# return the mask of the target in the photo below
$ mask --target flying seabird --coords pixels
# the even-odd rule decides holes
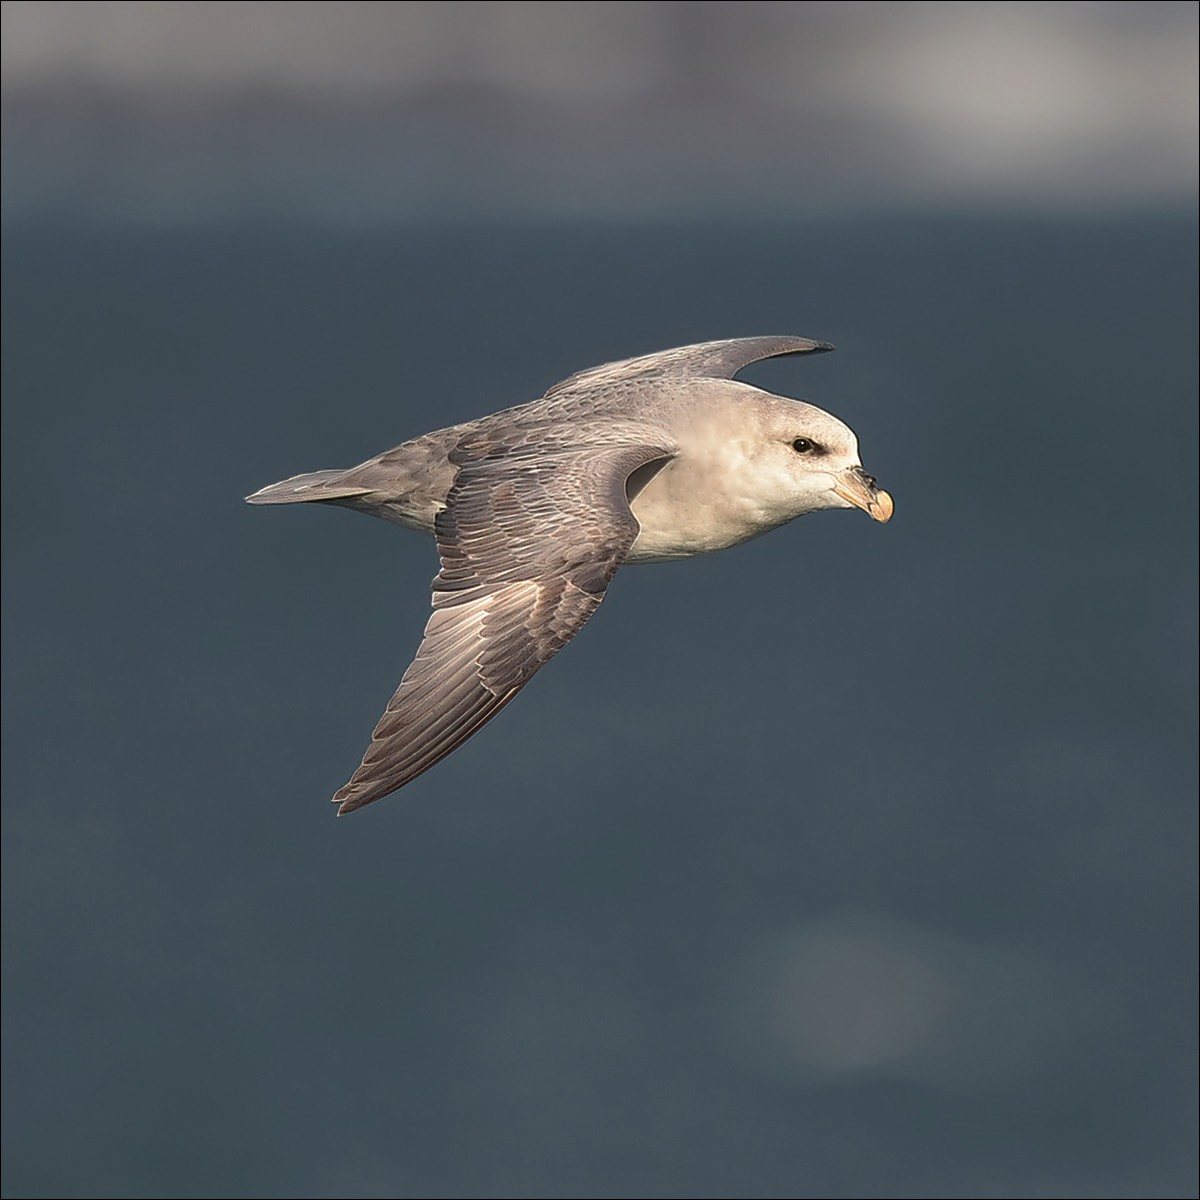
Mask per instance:
[[[321,502],[352,508],[436,537],[442,568],[433,581],[433,610],[415,657],[378,723],[360,767],[333,798],[341,816],[394,792],[443,759],[501,710],[545,663],[574,637],[598,608],[612,577],[622,564],[685,558],[735,545],[818,509],[859,507],[881,523],[892,517],[893,501],[861,467],[855,434],[837,418],[809,404],[768,393],[733,379],[741,368],[765,358],[832,351],[831,344],[790,336],[713,341],[615,362],[580,372],[555,385],[540,399],[410,440],[354,468],[297,475],[247,496],[250,504]]]

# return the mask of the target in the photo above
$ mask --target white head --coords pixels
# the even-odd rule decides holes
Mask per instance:
[[[841,420],[813,405],[755,390],[752,421],[743,424],[733,457],[743,459],[738,480],[747,495],[762,507],[764,520],[776,525],[806,513],[828,508],[861,508],[879,522],[887,522],[894,511],[891,499],[862,468],[856,436]]]
[[[805,403],[772,395],[735,381],[706,381],[688,397],[691,403],[676,408],[672,431],[680,450],[668,464],[629,491],[633,512],[642,528],[628,561],[654,561],[710,552],[756,537],[798,516],[821,509],[859,507],[881,522],[891,518],[892,501],[861,468],[856,437],[838,418]]]

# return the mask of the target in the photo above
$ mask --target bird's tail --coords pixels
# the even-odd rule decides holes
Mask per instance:
[[[322,470],[289,478],[258,490],[245,498],[248,503],[258,505],[284,504],[306,502],[341,501],[369,494],[372,489],[344,482],[348,473],[344,470]]]

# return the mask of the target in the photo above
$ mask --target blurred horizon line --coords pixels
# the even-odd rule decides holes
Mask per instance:
[[[221,5],[10,0],[2,8],[4,219],[9,224],[54,215],[115,222],[204,223],[276,215],[326,223],[367,224],[524,215],[532,219],[595,219],[906,211],[1107,212],[1182,210],[1197,201],[1197,6],[1177,3],[525,4],[230,3]]]

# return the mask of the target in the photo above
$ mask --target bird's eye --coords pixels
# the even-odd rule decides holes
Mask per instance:
[[[792,443],[792,447],[795,452],[799,454],[810,454],[819,452],[820,448],[817,444],[808,438],[801,437],[795,439]]]

